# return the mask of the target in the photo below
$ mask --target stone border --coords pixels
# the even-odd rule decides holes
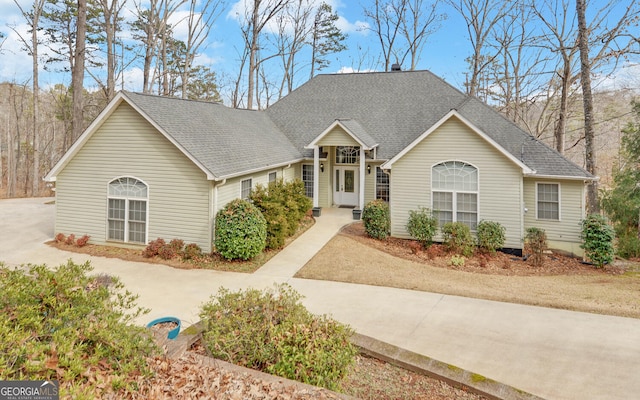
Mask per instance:
[[[467,390],[494,400],[543,400],[542,398],[463,369],[401,348],[375,339],[367,336],[356,333],[351,339],[352,343],[359,347],[362,353],[417,373],[429,376],[436,379],[442,380],[455,387]]]

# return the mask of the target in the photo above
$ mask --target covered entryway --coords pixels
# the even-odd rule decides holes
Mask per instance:
[[[313,199],[314,213],[324,206],[343,207],[354,207],[353,216],[359,218],[360,213],[364,206],[364,201],[366,174],[370,172],[371,165],[367,171],[367,160],[376,160],[375,151],[377,144],[365,131],[357,121],[350,119],[337,119],[304,148],[313,149]]]
[[[336,206],[358,206],[359,202],[359,172],[357,166],[334,166],[333,183],[333,201]]]

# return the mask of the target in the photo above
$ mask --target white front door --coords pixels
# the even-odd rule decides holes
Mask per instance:
[[[359,198],[359,183],[358,166],[340,166],[334,168],[334,180],[333,184],[334,190],[333,199],[335,204],[339,206],[343,205],[350,206],[357,206]]]

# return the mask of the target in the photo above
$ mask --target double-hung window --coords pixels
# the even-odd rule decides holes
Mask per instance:
[[[556,183],[537,183],[536,199],[537,209],[537,219],[556,220],[560,220],[560,186]]]
[[[389,174],[385,173],[380,167],[376,167],[376,199],[380,199],[389,202],[390,196],[390,178]]]
[[[148,188],[146,184],[136,178],[128,177],[122,177],[113,180],[109,183],[108,192],[108,208],[107,212],[108,226],[107,239],[117,241],[146,244],[148,214],[147,210],[148,196]]]
[[[302,164],[302,180],[304,184],[305,194],[308,198],[313,198],[314,182],[314,166],[309,164]]]
[[[241,181],[241,199],[245,200],[249,200],[250,194],[251,196],[252,184],[252,179],[246,179]]]
[[[448,161],[436,165],[432,167],[432,209],[437,217],[440,226],[449,222],[461,222],[467,225],[472,230],[476,230],[478,219],[478,170],[473,165],[458,161]]]

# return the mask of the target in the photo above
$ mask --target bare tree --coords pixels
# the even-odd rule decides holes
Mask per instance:
[[[168,20],[186,0],[150,0],[147,8],[144,6],[142,0],[138,0],[135,6],[137,16],[137,20],[133,22],[132,27],[137,32],[133,37],[142,42],[144,51],[143,72],[143,93],[150,93],[154,79],[151,75],[151,71],[154,60],[160,58],[166,67],[166,44],[169,28]],[[158,48],[165,50],[159,52]]]
[[[98,19],[105,42],[107,57],[107,74],[106,85],[103,89],[108,102],[115,96],[116,78],[116,71],[118,63],[117,56],[119,42],[117,36],[120,29],[121,18],[121,13],[125,5],[127,0],[97,0],[97,3],[100,8],[101,13]]]
[[[480,78],[488,67],[494,62],[497,55],[496,51],[486,55],[488,47],[488,41],[491,37],[494,28],[501,20],[507,16],[513,5],[513,0],[448,0],[449,4],[463,17],[467,26],[468,37],[473,49],[472,54],[469,59],[470,68],[470,76],[468,77],[466,85],[468,94],[472,96],[476,96],[478,90]]]
[[[184,62],[182,70],[181,86],[182,98],[188,98],[188,89],[189,79],[195,57],[208,37],[211,27],[222,13],[225,2],[222,0],[206,0],[202,3],[197,0],[190,0],[189,5],[189,13],[186,18],[187,28],[187,38],[184,44]],[[200,5],[199,12],[195,9]]]
[[[593,121],[593,99],[591,87],[591,64],[589,58],[589,41],[586,20],[586,5],[585,0],[576,0],[576,11],[578,22],[578,45],[580,54],[581,74],[581,84],[583,97],[584,119],[584,124],[586,152],[585,157],[587,171],[595,175],[597,170],[596,159],[596,150],[594,144],[595,135]],[[593,181],[588,185],[587,198],[587,205],[589,213],[596,213],[599,209],[597,187],[597,181]]]
[[[400,17],[400,32],[406,42],[406,48],[398,61],[402,66],[407,56],[410,56],[410,70],[415,70],[419,61],[421,52],[425,44],[428,37],[432,34],[440,27],[440,23],[446,18],[446,14],[439,12],[439,0],[428,2],[424,0],[406,0],[405,14]]]
[[[407,6],[407,0],[391,0],[387,2],[379,0],[374,0],[373,5],[369,8],[364,9],[364,16],[371,21],[372,27],[369,29],[374,32],[379,42],[382,54],[385,71],[389,71],[393,61],[399,62],[399,60],[391,60],[395,53],[395,48],[399,35],[401,35],[401,18],[405,13]]]
[[[257,92],[256,87],[260,79],[259,70],[260,64],[266,59],[259,57],[259,52],[261,48],[260,41],[263,32],[269,23],[289,5],[292,0],[253,0],[247,2],[247,6],[242,15],[237,15],[240,21],[242,36],[244,40],[246,49],[245,53],[248,59],[247,84],[247,108],[253,109],[254,96],[257,100]],[[238,73],[243,76],[244,72],[242,68]],[[247,62],[240,62],[243,66]],[[238,77],[238,83],[242,79]]]
[[[46,0],[35,0],[30,11],[24,10],[18,1],[14,0],[30,29],[31,36],[30,40],[25,39],[16,31],[21,41],[32,57],[32,123],[33,162],[32,173],[33,171],[31,194],[38,197],[41,179],[40,176],[40,159],[38,119],[39,115],[39,47],[38,49],[39,41],[38,34],[40,27],[40,20],[44,11]]]
[[[276,37],[276,46],[278,50],[278,54],[281,60],[283,74],[278,93],[278,97],[280,98],[293,90],[295,75],[297,67],[296,57],[306,44],[307,38],[311,35],[313,27],[310,21],[313,10],[313,3],[309,0],[293,0],[294,2],[281,13],[275,17],[278,28],[278,34]]]

